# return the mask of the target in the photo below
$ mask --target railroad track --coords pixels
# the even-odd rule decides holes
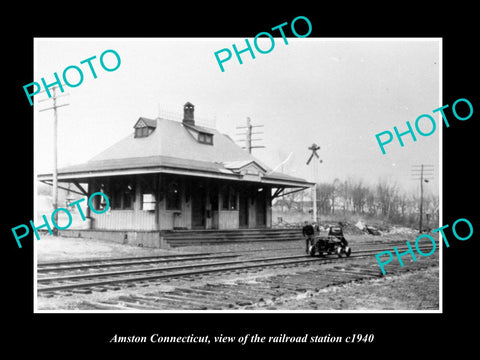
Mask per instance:
[[[226,258],[237,257],[243,254],[265,252],[273,251],[269,248],[261,248],[259,249],[232,251],[220,251],[200,253],[193,253],[147,256],[108,258],[87,259],[58,261],[54,262],[41,262],[37,264],[37,273],[53,272],[57,272],[86,269],[97,268],[116,267],[130,265],[137,265],[152,264],[176,262],[183,261],[204,260],[216,258]],[[372,246],[391,246],[404,245],[403,241],[396,241],[394,242],[374,242],[362,243],[362,248],[369,248]],[[283,251],[298,250],[298,246],[276,249],[272,249],[275,251]],[[382,249],[377,250],[382,252]]]
[[[189,278],[197,276],[235,271],[246,272],[255,269],[283,266],[283,267],[314,263],[328,263],[338,261],[348,261],[359,258],[373,256],[382,251],[392,251],[392,246],[388,247],[360,250],[353,253],[349,258],[325,257],[312,257],[304,255],[295,255],[268,257],[247,257],[241,253],[210,253],[160,256],[153,257],[104,259],[88,260],[69,262],[44,263],[38,265],[37,290],[38,294],[53,294],[65,291],[89,293],[93,291],[105,291],[111,289],[118,289],[122,286],[130,286],[138,283],[173,278]],[[168,266],[156,266],[160,263],[173,263]],[[401,247],[398,251],[406,251],[407,247]],[[122,269],[112,271],[116,267],[124,267]],[[380,269],[375,275],[381,276]],[[430,250],[428,246],[424,250]]]
[[[153,264],[177,262],[182,261],[193,261],[214,259],[219,257],[226,258],[237,257],[238,255],[230,253],[229,254],[221,255],[210,253],[187,254],[169,255],[163,255],[139,257],[108,258],[90,259],[71,261],[50,262],[40,263],[37,266],[37,273],[59,272],[76,270],[93,269],[113,267]]]

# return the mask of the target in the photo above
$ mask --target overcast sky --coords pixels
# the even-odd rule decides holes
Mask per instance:
[[[352,39],[288,38],[288,45],[276,37],[275,49],[267,54],[256,53],[256,60],[247,53],[242,54],[243,65],[234,58],[224,64],[225,72],[221,72],[214,55],[215,51],[237,44],[238,49],[244,48],[245,38],[189,39],[152,39],[130,38],[126,39],[68,38],[55,39],[37,38],[35,42],[35,68],[33,81],[39,82],[42,77],[49,83],[54,81],[53,72],[61,75],[65,66],[76,65],[84,69],[84,81],[79,87],[65,89],[70,95],[57,101],[71,104],[58,109],[59,166],[84,162],[133,131],[133,126],[139,117],[156,118],[160,111],[181,114],[187,100],[195,105],[195,116],[204,120],[202,125],[213,126],[235,139],[236,127],[245,125],[246,117],[250,117],[254,125],[263,125],[260,145],[267,148],[252,150],[254,155],[273,169],[291,153],[283,171],[313,181],[312,165],[305,164],[311,153],[308,148],[313,142],[321,146],[318,153],[323,161],[317,165],[316,182],[351,179],[361,179],[367,183],[376,183],[380,178],[395,181],[404,189],[413,190],[417,185],[411,178],[411,164],[435,164],[435,179],[425,190],[438,192],[439,150],[440,125],[434,134],[428,137],[417,136],[416,143],[406,136],[403,148],[395,141],[386,146],[387,155],[382,155],[374,134],[397,127],[406,131],[405,121],[415,122],[417,117],[441,106],[441,70],[440,39]],[[52,171],[52,137],[53,111],[37,112],[51,105],[50,101],[35,103],[35,170],[40,173]],[[114,49],[121,56],[121,65],[116,71],[106,72],[101,68],[98,58],[107,49]],[[98,77],[94,80],[86,64],[80,66],[80,61],[97,55],[93,63]],[[71,82],[76,79],[71,70]],[[422,128],[426,131],[430,128],[426,124]],[[434,115],[439,125],[439,115]]]

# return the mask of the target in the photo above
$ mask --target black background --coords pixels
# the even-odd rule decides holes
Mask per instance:
[[[75,355],[125,354],[128,350],[138,355],[153,350],[157,357],[167,357],[165,350],[215,353],[221,349],[240,355],[248,351],[254,353],[263,349],[283,351],[286,347],[322,356],[327,352],[342,356],[347,353],[386,357],[398,354],[404,356],[432,355],[447,348],[467,350],[474,347],[476,302],[478,236],[480,232],[478,213],[473,210],[479,199],[476,169],[478,165],[476,140],[480,109],[477,83],[479,79],[477,46],[478,40],[473,31],[478,25],[474,7],[459,2],[420,7],[416,4],[390,3],[379,6],[341,3],[337,6],[295,6],[292,2],[257,5],[223,3],[218,6],[203,4],[194,7],[184,4],[178,9],[164,3],[112,3],[101,10],[98,4],[68,4],[50,2],[7,11],[13,22],[2,22],[4,49],[2,58],[3,90],[2,193],[3,197],[0,229],[2,242],[2,274],[3,346],[22,353],[33,349],[31,356],[44,355],[54,358]],[[443,104],[449,104],[450,128],[443,128],[443,224],[451,224],[459,218],[468,218],[474,226],[474,236],[465,242],[454,240],[449,230],[450,248],[444,248],[443,296],[444,314],[182,314],[33,314],[33,244],[25,240],[22,249],[18,248],[9,229],[31,219],[33,212],[33,111],[26,100],[23,85],[33,82],[33,37],[230,37],[248,38],[301,15],[311,20],[313,29],[311,37],[443,37]],[[176,345],[154,344],[108,344],[113,334],[147,336],[154,333],[171,336],[191,334],[241,336],[245,334],[301,336],[307,334],[347,336],[357,333],[374,333],[374,344],[251,344],[246,346],[213,344],[207,345],[184,344]],[[473,118],[463,122],[454,120],[450,106],[459,98],[467,98],[474,106]]]

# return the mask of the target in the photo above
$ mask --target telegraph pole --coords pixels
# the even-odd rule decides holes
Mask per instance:
[[[255,145],[252,144],[253,141],[260,141],[264,139],[254,139],[253,140],[252,135],[257,134],[263,134],[263,132],[253,132],[253,128],[262,127],[265,125],[253,125],[252,126],[250,117],[247,117],[247,119],[246,126],[236,127],[236,129],[246,129],[245,133],[238,133],[235,135],[242,135],[246,137],[245,140],[246,143],[244,147],[241,148],[246,149],[247,149],[250,154],[252,153],[252,149],[255,148],[265,148],[265,146],[261,146]]]
[[[412,165],[412,172],[413,180],[420,180],[420,193],[419,216],[419,231],[421,234],[423,227],[423,182],[429,183],[428,182],[433,179],[433,173],[434,169],[433,165],[426,165],[423,164],[419,165]]]
[[[57,108],[69,105],[67,104],[57,105],[56,99],[61,96],[56,97],[56,91],[57,85],[52,88],[53,92],[53,106],[45,109],[39,110],[39,112],[45,111],[53,109],[54,111],[53,137],[53,175],[52,204],[54,211],[57,207],[58,203],[58,180],[57,157],[57,125],[58,121],[57,112]],[[54,236],[58,236],[58,231],[56,227],[53,227],[52,231]],[[58,224],[58,213],[54,213],[54,218],[55,224]],[[45,101],[49,99],[47,99],[39,101]],[[65,94],[64,96],[69,94]]]

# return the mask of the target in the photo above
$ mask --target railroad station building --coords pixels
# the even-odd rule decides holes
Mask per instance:
[[[96,214],[87,210],[91,230],[156,231],[190,229],[223,229],[268,228],[272,226],[272,200],[282,194],[307,188],[314,185],[302,179],[275,172],[240,147],[228,136],[214,129],[196,125],[194,115],[194,105],[188,102],[184,106],[183,122],[163,118],[149,119],[141,117],[133,124],[133,132],[85,163],[58,169],[58,186],[64,188],[70,183],[74,185],[78,194],[88,196],[99,191],[106,194],[110,203],[110,210],[102,214]],[[39,174],[37,180],[52,185],[52,174]],[[106,205],[101,202],[102,197],[96,196],[94,206],[99,210]]]

